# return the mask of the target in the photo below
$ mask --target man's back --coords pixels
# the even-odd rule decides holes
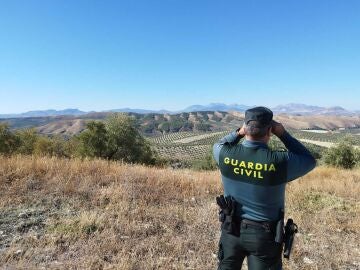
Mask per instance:
[[[215,159],[220,168],[226,201],[234,205],[236,211],[226,211],[219,245],[219,269],[226,270],[239,269],[247,256],[249,269],[281,269],[282,265],[281,255],[282,243],[275,241],[276,234],[275,225],[283,220],[286,183],[304,175],[315,167],[315,160],[309,151],[286,131],[282,125],[272,120],[272,112],[264,107],[258,107],[245,111],[245,122],[242,128],[227,135],[214,145],[213,150]],[[275,134],[284,144],[288,151],[273,151],[267,146],[271,133]],[[245,141],[238,145],[240,139],[246,135]]]
[[[305,174],[315,166],[315,161],[306,148],[288,134],[284,134],[282,138],[288,147],[290,152],[278,151],[272,151],[265,143],[246,140],[241,144],[235,144],[231,140],[234,134],[230,134],[214,145],[214,156],[219,166],[221,172],[225,195],[231,195],[242,205],[242,209],[237,209],[237,215],[248,219],[259,221],[264,221],[277,220],[280,209],[284,209],[285,186],[288,181]],[[290,150],[295,148],[295,153]]]

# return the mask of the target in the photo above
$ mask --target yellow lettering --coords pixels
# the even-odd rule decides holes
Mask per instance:
[[[239,168],[234,168],[234,172],[235,174],[239,174]]]
[[[248,162],[248,169],[253,169],[253,164],[254,166],[253,162]]]
[[[253,170],[245,170],[246,175],[249,176],[251,175],[252,171]]]
[[[267,171],[268,169],[268,164],[264,164],[264,171]]]
[[[230,158],[229,157],[225,157],[224,159],[224,163],[227,164],[231,163],[230,162]]]
[[[258,177],[259,179],[263,179],[263,177],[261,171],[258,171]]]
[[[231,165],[233,166],[237,166],[238,164],[238,160],[231,159]],[[235,163],[235,164],[234,165],[234,163]]]
[[[256,163],[255,165],[255,169],[258,170],[262,170],[263,166],[261,163]],[[266,164],[265,163],[265,165],[266,165]]]
[[[246,165],[244,161],[241,161],[240,165],[238,166],[241,167],[246,168]]]
[[[270,164],[269,171],[276,171],[276,169],[274,165],[275,164]]]

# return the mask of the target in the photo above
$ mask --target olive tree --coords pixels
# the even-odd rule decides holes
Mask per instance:
[[[137,129],[135,119],[124,114],[114,114],[108,118],[105,122],[108,137],[107,146],[107,159],[121,160],[132,163],[147,163],[147,164],[155,162],[153,152],[150,145],[140,133]]]
[[[79,151],[81,156],[106,158],[107,144],[108,138],[104,123],[99,121],[91,121],[87,123],[87,128],[80,134],[78,138],[80,142]]]
[[[96,121],[92,121],[87,124],[87,129],[78,136],[80,143],[79,151],[82,156],[104,158],[111,160],[121,160],[125,162],[151,164],[155,163],[154,153],[148,142],[140,133],[137,128],[135,119],[122,113],[109,116],[104,122]]]
[[[325,154],[324,158],[324,162],[329,165],[337,167],[345,168],[346,169],[350,169],[354,167],[356,163],[356,154],[355,149],[348,141],[344,141],[337,145],[337,146],[329,148]]]

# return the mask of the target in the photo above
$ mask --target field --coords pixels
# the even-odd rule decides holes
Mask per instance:
[[[219,172],[198,172],[186,169],[176,170],[155,168],[96,160],[87,161],[15,156],[10,158],[0,156],[0,184],[1,188],[0,215],[0,269],[122,269],[126,270],[147,269],[216,269],[217,242],[219,237],[219,224],[217,220],[217,207],[214,201],[215,196],[222,193]],[[293,217],[300,227],[291,260],[285,262],[285,269],[360,269],[360,205],[359,201],[360,187],[360,170],[344,170],[322,167],[318,167],[308,175],[288,185],[287,190],[287,216]]]
[[[160,155],[168,159],[175,159],[188,161],[202,158],[211,151],[211,146],[222,137],[228,134],[231,131],[220,131],[202,133],[188,132],[183,132],[171,133],[159,136],[148,138],[153,144]],[[350,130],[338,131],[324,131],[320,132],[316,131],[290,130],[291,134],[311,147],[321,150],[321,147],[326,148],[330,147],[346,139],[350,139],[353,145],[360,148],[360,136],[357,135],[360,131],[359,129],[348,129]],[[271,139],[279,146],[279,141],[274,138]],[[320,149],[315,146],[321,146]]]
[[[222,137],[229,133],[229,131],[224,131],[220,132],[215,132],[200,133],[190,132],[183,132],[171,133],[159,136],[149,138],[150,142],[154,145],[157,152],[163,157],[167,159],[176,160],[194,160],[203,158],[205,155],[211,151],[211,146],[218,140]]]

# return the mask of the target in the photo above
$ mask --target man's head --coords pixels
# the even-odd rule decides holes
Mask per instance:
[[[273,116],[273,112],[269,109],[265,107],[255,107],[245,111],[245,118],[244,122],[245,126],[245,134],[247,139],[253,140],[262,141],[266,143],[269,141],[271,133],[271,129]]]

